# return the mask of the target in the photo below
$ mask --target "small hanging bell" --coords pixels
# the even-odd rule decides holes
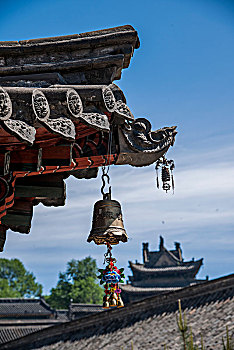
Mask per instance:
[[[113,293],[112,297],[116,300],[118,300],[118,297],[116,293]]]
[[[110,306],[109,301],[109,297],[108,296],[104,296],[103,299],[103,307],[104,309],[108,309]]]
[[[109,309],[110,305],[108,301],[104,301],[106,302],[103,302],[103,309]]]
[[[109,299],[110,308],[111,307],[116,307],[117,305],[117,301],[113,294],[112,293]]]
[[[125,307],[124,306],[124,304],[122,298],[119,296],[121,295],[119,295],[117,303],[117,308]]]
[[[121,206],[119,202],[111,199],[111,187],[109,187],[109,192],[104,194],[103,189],[105,185],[105,181],[101,190],[103,195],[103,199],[96,202],[94,206],[93,215],[92,228],[89,236],[87,240],[89,242],[94,241],[97,245],[108,243],[112,245],[118,244],[120,241],[127,242],[128,238],[123,224]],[[104,180],[104,176],[109,176],[105,174],[102,176],[103,182]]]
[[[175,167],[174,161],[172,160],[167,160],[165,156],[162,157],[157,160],[155,168],[156,170],[156,180],[157,188],[159,188],[159,181],[158,170],[161,166],[161,176],[163,187],[162,185],[163,191],[164,189],[167,193],[172,187],[174,194],[174,184],[173,171]]]

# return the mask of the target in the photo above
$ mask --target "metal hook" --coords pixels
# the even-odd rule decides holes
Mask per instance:
[[[103,184],[101,188],[101,192],[104,198],[105,196],[104,189],[106,185],[105,178],[106,176],[108,185],[110,181],[110,178],[108,174],[104,173],[104,172],[103,170],[102,179]],[[109,194],[110,192],[110,186],[109,188]]]

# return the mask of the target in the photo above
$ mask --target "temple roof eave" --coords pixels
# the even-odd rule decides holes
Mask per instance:
[[[129,262],[131,270],[132,270],[133,274],[138,273],[142,273],[146,275],[153,275],[164,274],[162,275],[173,273],[187,273],[187,272],[192,274],[195,276],[202,265],[203,259],[200,259],[196,261],[190,261],[177,266],[172,266],[158,267],[150,268],[146,267],[142,264],[135,264],[131,262]]]
[[[18,42],[0,42],[1,65],[0,70],[0,129],[0,178],[2,189],[2,195],[0,199],[0,251],[2,251],[8,229],[29,234],[33,212],[33,207],[39,203],[48,206],[59,206],[65,204],[66,195],[64,179],[71,175],[77,178],[93,178],[97,176],[98,168],[107,164],[129,164],[133,166],[143,166],[150,165],[166,153],[169,147],[173,145],[176,133],[175,127],[167,127],[152,132],[150,122],[144,118],[135,118],[127,104],[123,91],[112,81],[120,78],[122,69],[127,68],[135,49],[139,47],[139,36],[133,27],[128,25],[83,34],[59,37],[27,40]],[[109,148],[110,132],[112,141],[111,150]]]

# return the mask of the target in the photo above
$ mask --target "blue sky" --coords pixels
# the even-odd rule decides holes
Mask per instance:
[[[169,125],[178,125],[178,133],[175,145],[168,153],[168,157],[174,159],[176,164],[175,176],[176,184],[175,194],[165,194],[155,188],[155,172],[153,166],[145,168],[132,168],[127,166],[111,167],[113,196],[123,204],[125,225],[130,237],[129,242],[115,247],[114,251],[121,266],[127,267],[129,259],[141,261],[141,243],[148,241],[154,251],[158,246],[158,236],[163,234],[167,248],[173,248],[173,241],[180,241],[186,259],[204,257],[204,264],[199,275],[200,279],[208,275],[212,278],[232,273],[234,266],[234,156],[234,95],[233,91],[234,81],[233,59],[234,55],[234,1],[188,0],[121,1],[115,2],[105,1],[52,0],[30,1],[3,1],[0,16],[0,40],[15,40],[71,34],[128,24],[133,25],[139,34],[141,45],[135,52],[129,68],[123,71],[122,79],[116,82],[124,91],[129,106],[136,117],[146,117],[151,121],[153,129]],[[53,208],[35,207],[31,234],[25,235],[9,232],[5,250],[1,257],[17,257],[23,261],[28,269],[34,272],[37,278],[44,286],[45,294],[56,284],[58,272],[64,270],[67,261],[72,258],[80,259],[91,254],[101,266],[104,249],[86,241],[90,228],[93,203],[100,198],[100,179],[81,181],[70,177],[67,181],[67,202],[65,207]]]

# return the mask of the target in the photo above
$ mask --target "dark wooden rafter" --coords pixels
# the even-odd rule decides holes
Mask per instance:
[[[33,211],[33,204],[31,198],[18,198],[16,197],[14,201],[14,205],[8,209],[7,214],[8,215],[3,216],[1,222],[5,227],[9,228],[9,227],[14,231],[22,233],[29,233],[31,227],[31,223]]]
[[[24,179],[33,177],[37,183],[38,176],[41,175],[44,182],[44,176],[49,175],[54,182],[53,175],[56,174],[61,174],[62,178],[65,178],[70,175],[74,175],[75,177],[82,178],[82,176],[77,176],[77,170],[88,170],[93,168],[96,169],[101,166],[104,166],[108,164],[115,164],[117,159],[117,155],[113,154],[107,157],[99,155],[98,156],[82,157],[79,158],[69,166],[48,166],[43,168],[39,171],[30,171],[26,172],[24,171],[12,172],[13,179],[8,182],[8,188],[5,189],[4,196],[0,203],[0,220],[6,215],[8,210],[14,205],[14,198],[16,195],[22,197],[31,198],[35,199],[42,198],[41,202],[46,205],[54,205],[52,206],[64,205],[65,201],[64,188],[64,183],[62,182],[63,185],[59,185],[58,190],[59,196],[57,197],[53,195],[54,189],[47,193],[47,188],[44,188],[44,186],[40,185],[36,187],[31,186],[31,182],[29,180],[29,187],[26,192],[25,187],[20,184],[16,179]],[[88,178],[87,173],[84,176],[84,178]],[[97,175],[97,172],[94,173]]]
[[[0,251],[1,253],[4,249],[5,242],[6,240],[6,235],[7,229],[4,225],[0,225]]]

